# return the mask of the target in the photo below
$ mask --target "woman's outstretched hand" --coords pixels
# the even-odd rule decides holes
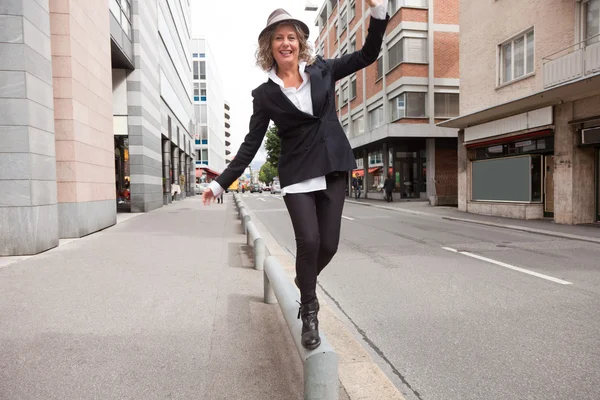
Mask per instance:
[[[203,193],[202,196],[202,201],[205,206],[208,205],[215,200],[215,197],[211,189],[210,188],[206,188]]]
[[[365,0],[367,4],[371,7],[375,7],[380,5],[383,4],[383,0]]]

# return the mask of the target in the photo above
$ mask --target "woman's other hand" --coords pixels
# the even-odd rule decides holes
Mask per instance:
[[[210,188],[206,188],[203,193],[202,196],[202,201],[205,206],[208,205],[210,205],[210,203],[215,201],[215,197],[214,194]]]
[[[383,5],[383,0],[365,0],[367,4],[371,7],[376,7],[381,5],[382,3]]]

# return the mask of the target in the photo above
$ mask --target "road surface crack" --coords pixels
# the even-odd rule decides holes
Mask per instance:
[[[384,353],[368,336],[364,330],[360,328],[346,312],[338,301],[319,283],[317,284],[323,291],[352,324],[359,333],[363,339],[379,356],[391,368],[393,372],[410,391],[415,395],[418,400],[423,400],[420,393],[415,389],[411,385],[398,369],[394,366]]]

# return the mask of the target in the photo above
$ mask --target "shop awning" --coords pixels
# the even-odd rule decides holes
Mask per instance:
[[[202,170],[206,171],[207,173],[215,176],[219,176],[220,174],[217,172],[205,166],[200,166],[202,167],[196,168],[196,177],[200,177],[202,174]]]
[[[362,177],[363,175],[364,177],[364,170],[362,169],[355,169],[354,171],[353,169],[352,175],[354,176],[358,175]],[[368,169],[368,173],[371,174],[382,168],[383,167],[374,167]]]

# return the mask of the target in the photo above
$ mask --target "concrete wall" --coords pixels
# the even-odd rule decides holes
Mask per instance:
[[[109,19],[109,10],[105,3],[86,0],[72,0],[68,2],[50,0],[54,94],[56,133],[57,188],[60,232],[61,237],[81,237],[116,223],[112,90],[112,80]]]
[[[29,1],[15,0],[1,0],[0,5],[0,255],[26,255],[35,254],[58,245],[58,214],[56,184],[55,132],[53,115],[52,66],[49,9],[48,0]]]
[[[461,34],[460,39],[461,115],[466,114],[522,97],[542,89],[542,74],[543,58],[575,44],[575,13],[577,6],[575,1],[555,0],[507,0],[497,1],[461,0],[460,17]],[[535,74],[529,78],[497,88],[498,79],[498,46],[505,41],[535,25]]]
[[[555,221],[559,223],[570,224],[593,223],[596,218],[595,167],[596,148],[578,148],[578,135],[573,126],[566,124],[570,120],[600,115],[600,98],[593,97],[573,103],[567,103],[554,107],[555,128],[555,172],[554,179]]]

